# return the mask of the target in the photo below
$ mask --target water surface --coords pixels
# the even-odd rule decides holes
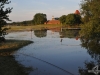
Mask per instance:
[[[79,67],[83,67],[84,69],[84,62],[87,61],[93,60],[94,61],[89,54],[88,54],[86,49],[81,46],[81,44],[80,39],[76,39],[76,38],[72,36],[76,36],[76,33],[69,32],[66,33],[56,32],[50,30],[46,30],[44,31],[40,31],[26,32],[28,31],[22,32],[17,32],[9,33],[6,37],[7,39],[11,39],[30,40],[35,42],[27,46],[20,49],[13,54],[15,57],[17,61],[25,66],[29,67],[30,66],[35,70],[31,72],[30,71],[30,75],[77,75],[79,74],[78,69],[79,71]],[[71,35],[69,34],[71,33]]]

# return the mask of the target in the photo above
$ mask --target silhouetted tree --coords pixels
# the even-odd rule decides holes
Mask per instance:
[[[4,0],[0,0],[0,42],[2,40],[1,36],[2,38],[6,33],[7,28],[2,28],[8,23],[5,21],[10,21],[9,18],[8,14],[11,13],[12,8],[6,8],[5,10],[5,4],[8,4],[12,1]]]

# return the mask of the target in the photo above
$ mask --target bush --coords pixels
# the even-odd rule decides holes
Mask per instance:
[[[5,38],[4,37],[0,37],[0,42],[5,42]]]

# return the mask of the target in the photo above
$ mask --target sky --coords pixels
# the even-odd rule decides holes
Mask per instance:
[[[5,6],[8,7],[13,7],[12,11],[9,15],[8,13],[10,20],[11,18],[12,22],[19,22],[24,21],[31,20],[33,19],[35,14],[38,13],[42,13],[47,15],[47,19],[50,20],[52,19],[52,16],[57,17],[61,17],[63,15],[67,15],[71,13],[73,13],[76,11],[74,10],[79,10],[80,8],[80,4],[82,0],[8,0],[12,2],[11,3]]]

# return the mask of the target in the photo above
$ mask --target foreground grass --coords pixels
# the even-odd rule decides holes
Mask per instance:
[[[25,67],[17,62],[14,57],[14,56],[11,55],[11,53],[12,53],[20,48],[22,48],[22,47],[27,45],[33,42],[31,41],[17,40],[6,40],[6,42],[2,43],[0,43],[0,75],[27,75],[30,73],[28,72],[32,70],[32,68],[30,67]]]

